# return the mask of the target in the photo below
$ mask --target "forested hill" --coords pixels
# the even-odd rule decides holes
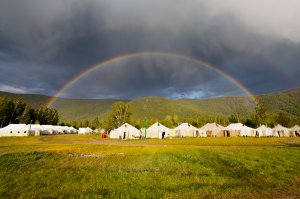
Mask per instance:
[[[160,97],[147,97],[136,99],[131,101],[121,100],[128,102],[131,106],[135,118],[141,118],[145,116],[149,118],[162,119],[167,115],[177,115],[180,117],[207,116],[228,116],[234,114],[238,114],[243,116],[247,116],[253,114],[255,110],[255,104],[248,96],[230,96],[232,97],[227,97],[204,99],[168,99]],[[58,99],[54,106],[59,111],[60,115],[61,121],[68,120],[78,120],[89,119],[96,116],[106,117],[112,106],[118,100],[112,99]],[[263,102],[269,112],[274,115],[282,112],[292,116],[300,116],[300,88],[284,91],[256,96]],[[0,92],[0,95],[6,95],[13,98],[23,97],[24,101],[30,104],[34,107],[38,107],[46,103],[50,98],[49,96],[39,95],[15,94]]]

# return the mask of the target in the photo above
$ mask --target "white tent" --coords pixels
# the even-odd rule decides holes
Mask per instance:
[[[262,125],[256,129],[255,132],[255,136],[258,137],[269,137],[273,135],[272,129],[265,126],[266,125]]]
[[[200,128],[201,132],[201,133],[203,136],[201,137],[224,137],[224,127],[216,123],[208,123],[206,124],[202,127]]]
[[[110,133],[110,138],[115,139],[134,139],[141,138],[141,133],[138,129],[131,125],[127,123],[124,124],[116,129],[112,130]]]
[[[283,126],[279,124],[273,128],[273,136],[278,137],[289,137],[289,129],[285,127],[283,127]]]
[[[79,134],[88,134],[93,132],[93,130],[91,128],[87,127],[85,128],[79,128],[78,133]]]
[[[54,129],[52,125],[42,125],[42,134],[50,135],[51,134],[55,134]]]
[[[72,134],[76,134],[78,132],[76,128],[72,127],[70,127],[70,131]]]
[[[193,126],[188,123],[183,123],[181,124],[174,129],[175,133],[175,136],[180,137],[196,137],[200,136],[199,129],[197,129],[197,128]]]
[[[171,136],[171,130],[158,122],[155,123],[147,129],[147,138],[159,138],[163,139],[167,137]]]
[[[251,128],[246,126],[241,123],[233,123],[224,128],[225,132],[225,137],[229,137],[242,136],[254,136],[254,129]]]
[[[31,133],[37,136],[42,135],[43,135],[43,130],[44,130],[42,126],[39,124],[29,124],[26,126],[28,126],[30,133]]]
[[[62,130],[63,130],[64,134],[70,134],[71,132],[71,131],[70,127],[66,126],[61,126]]]
[[[293,137],[300,137],[300,127],[297,125],[296,125],[291,128],[290,129],[290,136]]]
[[[1,138],[3,136],[26,136],[31,135],[29,131],[29,129],[27,125],[25,124],[11,124],[5,127],[0,129],[0,134]]]
[[[60,126],[53,126],[53,134],[63,134],[64,132],[63,133],[63,128]]]

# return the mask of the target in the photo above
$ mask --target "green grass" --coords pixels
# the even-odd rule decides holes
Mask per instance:
[[[125,141],[102,139],[98,136],[59,135],[53,136],[14,138],[0,138],[0,198],[35,198],[39,197],[56,198],[194,198],[300,198],[300,139],[296,138],[195,138],[156,140]]]

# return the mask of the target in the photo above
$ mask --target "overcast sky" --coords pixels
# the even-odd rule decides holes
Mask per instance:
[[[300,87],[300,0],[84,0],[53,0],[49,1],[33,0],[0,0],[0,90],[19,93],[35,93],[52,95],[74,77],[99,62],[126,54],[147,51],[171,52],[191,57],[207,62],[239,81],[253,93],[258,94]],[[81,98],[112,98],[133,99],[139,97],[155,95],[172,98],[202,98],[245,94],[243,90],[229,79],[212,69],[188,60],[169,56],[148,55],[125,59],[105,65],[75,83],[61,95],[62,97]]]

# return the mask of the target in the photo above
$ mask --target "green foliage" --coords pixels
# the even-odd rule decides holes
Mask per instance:
[[[289,116],[287,114],[283,113],[279,113],[279,115],[275,117],[275,121],[279,124],[280,124],[284,126],[290,126],[291,120]]]
[[[110,128],[108,129],[113,129],[118,127],[125,123],[125,122],[130,123],[132,118],[132,112],[129,104],[127,104],[121,101],[117,102],[113,105],[113,108],[109,115],[109,119],[108,119],[110,126],[109,126]]]
[[[36,120],[39,120],[40,124],[45,125],[43,124],[47,124],[56,125],[58,123],[59,119],[58,113],[56,109],[45,107],[41,107],[35,110],[35,116]]]
[[[241,120],[241,116],[237,114],[232,114],[234,115],[231,115],[228,119],[230,123],[239,123]]]
[[[149,125],[157,121],[166,122],[172,126],[176,126],[182,122],[189,122],[194,125],[199,127],[208,122],[216,122],[224,126],[228,125],[231,122],[243,122],[255,127],[261,124],[266,124],[271,127],[282,121],[278,118],[276,119],[280,113],[286,115],[291,120],[282,122],[289,127],[295,124],[299,124],[300,110],[300,88],[276,93],[260,95],[256,97],[259,103],[258,107],[249,97],[243,96],[225,97],[210,99],[167,99],[159,97],[148,97],[123,102],[128,102],[132,110],[133,122],[135,126],[140,127],[142,118],[147,117]],[[91,127],[111,127],[107,120],[113,105],[118,100],[87,100],[65,99],[58,99],[53,107],[59,110],[60,122],[69,123],[76,127],[83,126],[85,120],[89,121]],[[22,96],[25,102],[29,103],[34,108],[40,107],[49,100],[50,97],[38,95],[22,95],[2,93],[10,96],[16,99]],[[9,119],[5,118],[1,120],[1,109],[0,112],[0,122],[9,123]],[[173,122],[169,121],[164,121],[167,116],[172,116]],[[99,123],[94,121],[97,116]],[[177,119],[173,120],[176,115]],[[8,103],[6,107],[10,106]]]
[[[55,109],[50,109],[45,107],[41,107],[37,109],[36,110],[32,109],[30,105],[25,103],[22,98],[14,99],[9,98],[5,96],[1,96],[0,99],[0,115],[1,127],[5,126],[11,123],[19,123],[28,124],[32,122],[39,121],[40,124],[57,124],[58,120],[59,120],[58,113]]]

